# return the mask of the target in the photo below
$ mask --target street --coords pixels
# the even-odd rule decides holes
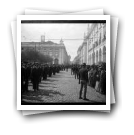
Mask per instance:
[[[48,77],[47,80],[43,81],[43,79],[39,85],[39,90],[35,92],[33,89],[32,83],[30,81],[29,83],[28,90],[30,91],[22,93],[22,102],[29,103],[105,103],[106,101],[106,95],[103,95],[98,92],[94,89],[89,86],[87,88],[87,98],[88,100],[79,99],[79,96],[80,84],[78,84],[78,79],[75,79],[73,74],[72,76],[70,68],[67,73],[67,71],[61,71],[55,75],[52,75],[52,77]]]

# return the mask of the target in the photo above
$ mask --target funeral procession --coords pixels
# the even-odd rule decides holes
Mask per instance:
[[[106,105],[106,23],[95,23],[73,24],[63,24],[33,24],[29,25],[25,24],[22,24],[21,39],[21,104],[24,105],[38,105],[43,104],[45,105],[50,104],[55,104],[59,105],[64,104],[78,104],[82,105],[86,104],[93,105]]]

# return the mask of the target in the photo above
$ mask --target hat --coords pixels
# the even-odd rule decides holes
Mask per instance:
[[[82,66],[86,66],[86,63],[83,63]]]

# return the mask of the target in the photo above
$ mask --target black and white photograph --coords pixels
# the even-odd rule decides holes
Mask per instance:
[[[21,110],[30,110],[32,109],[37,110],[45,108],[50,109],[64,109],[79,110],[88,109],[106,110],[110,110],[110,29],[109,24],[110,26],[109,16],[94,15],[90,15],[80,16],[73,15],[63,16],[65,15],[57,16],[45,16],[28,16],[26,17],[22,16],[18,16],[17,25],[18,30],[17,37],[17,70],[18,74],[17,95],[17,101],[18,109],[21,108]]]

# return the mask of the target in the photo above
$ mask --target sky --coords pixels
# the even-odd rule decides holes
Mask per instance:
[[[88,24],[86,23],[74,24],[73,22],[72,24],[68,23],[64,23],[60,24],[56,23],[45,23],[41,24],[31,23],[30,24],[26,23],[22,23],[21,26],[21,41],[24,42],[31,42],[29,41],[40,42],[41,40],[41,35],[45,35],[45,41],[52,41],[59,44],[61,37],[63,41],[67,51],[68,55],[72,56],[71,57],[71,60],[72,62],[76,55],[77,57],[77,51],[79,47],[83,42],[84,37],[84,33],[87,33],[87,28]],[[71,39],[81,39],[79,40],[69,40]],[[50,40],[52,39],[59,39],[57,40]]]

